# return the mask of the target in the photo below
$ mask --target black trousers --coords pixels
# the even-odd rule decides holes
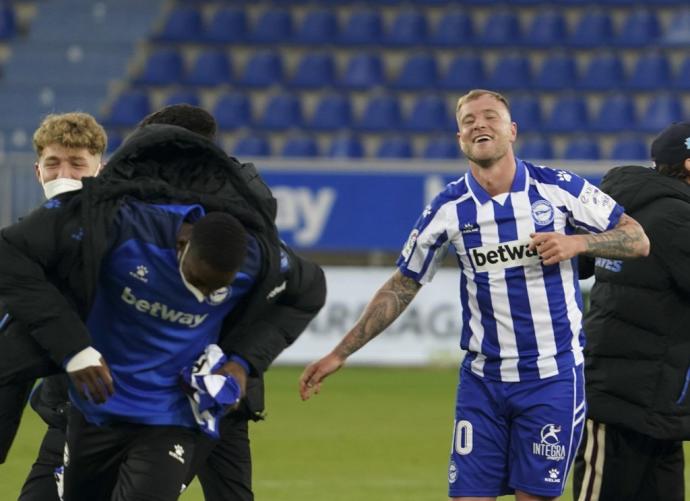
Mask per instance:
[[[95,426],[87,422],[74,407],[70,413],[67,434],[64,501],[177,501],[193,460],[194,448],[199,436],[199,431],[177,426],[153,426],[125,423],[109,426]]]
[[[587,418],[583,440],[575,460],[573,479],[574,501],[684,501],[684,461],[682,441],[660,440],[627,429],[595,422]]]
[[[66,436],[64,430],[60,428],[50,426],[47,431],[40,446],[38,457],[32,466],[31,470],[22,488],[18,501],[37,501],[41,500],[50,501],[59,501],[56,480],[54,475],[55,469],[63,464],[63,454]]]

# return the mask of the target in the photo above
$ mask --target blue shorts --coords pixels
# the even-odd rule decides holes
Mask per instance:
[[[563,494],[567,476],[581,439],[585,412],[583,364],[561,374],[541,380],[507,383],[484,379],[463,368],[457,393],[455,422],[448,477],[450,497],[473,496],[493,497],[513,493],[518,490],[534,495],[553,497]]]

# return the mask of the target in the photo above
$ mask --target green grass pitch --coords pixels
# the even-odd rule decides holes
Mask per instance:
[[[296,501],[327,499],[331,501],[434,501],[446,499],[446,473],[451,433],[457,369],[346,368],[326,381],[321,394],[306,402],[301,402],[297,392],[297,380],[302,368],[275,367],[266,374],[268,420],[250,426],[254,465],[254,485],[257,500]],[[27,409],[15,446],[6,464],[0,466],[0,490],[3,500],[15,500],[37,450],[44,428],[39,418]],[[196,481],[180,499],[184,501],[200,501],[204,499]],[[562,501],[571,501],[570,484]],[[690,484],[686,467],[686,489]],[[508,495],[500,500],[513,499]]]

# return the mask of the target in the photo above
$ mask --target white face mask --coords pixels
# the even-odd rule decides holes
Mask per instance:
[[[184,249],[179,257],[179,271],[181,279],[186,288],[192,293],[199,303],[203,302],[206,296],[196,287],[192,284],[188,282],[182,270],[182,264],[185,257],[187,253],[189,246],[189,242],[187,242]]]
[[[50,199],[60,194],[68,192],[82,189],[82,182],[83,181],[69,178],[58,178],[41,184],[42,185],[46,199]]]

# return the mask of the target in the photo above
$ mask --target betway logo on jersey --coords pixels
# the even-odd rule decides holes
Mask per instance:
[[[528,266],[540,263],[540,258],[536,250],[529,250],[529,240],[517,240],[515,241],[506,242],[469,249],[469,255],[472,263],[477,272],[499,271],[506,268],[521,266]]]
[[[170,308],[168,305],[158,302],[151,302],[147,300],[137,298],[129,287],[125,287],[122,292],[121,299],[126,303],[133,306],[139,312],[173,323],[187,326],[194,329],[206,320],[208,314],[199,315],[187,313]]]

